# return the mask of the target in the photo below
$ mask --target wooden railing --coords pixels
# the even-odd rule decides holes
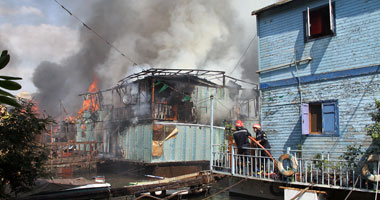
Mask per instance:
[[[50,151],[49,161],[48,165],[56,166],[61,165],[59,166],[65,165],[69,166],[74,165],[86,165],[98,162],[97,161],[98,149],[100,149],[101,143],[97,142],[57,142],[55,143],[50,143],[46,144]]]
[[[154,108],[153,118],[155,119],[164,120],[177,120],[177,106],[167,105],[169,104],[163,103],[155,103]]]

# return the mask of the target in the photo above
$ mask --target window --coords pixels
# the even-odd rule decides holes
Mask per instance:
[[[305,31],[306,35],[306,41],[312,39],[319,38],[321,37],[334,35],[335,31],[335,19],[334,15],[335,13],[334,8],[335,8],[334,4],[330,0],[328,5],[320,6],[322,7],[312,8],[314,9],[307,8],[306,12],[304,12],[305,25],[306,29]]]
[[[338,112],[337,101],[327,101],[323,102],[318,102],[306,104],[302,104],[302,135],[323,135],[327,136],[330,135],[339,136],[339,119]]]

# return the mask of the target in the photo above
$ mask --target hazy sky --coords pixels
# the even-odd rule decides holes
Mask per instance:
[[[11,62],[8,67],[0,72],[1,75],[11,75],[23,77],[21,83],[23,87],[22,91],[37,92],[37,88],[32,81],[33,73],[37,66],[43,61],[47,61],[55,63],[59,63],[75,53],[81,48],[80,33],[81,24],[66,12],[53,0],[0,0],[0,50],[7,49],[11,56]],[[250,15],[251,11],[255,10],[265,5],[275,2],[274,0],[231,0],[233,8],[236,10],[236,17],[235,21],[240,21],[243,27],[244,35],[241,39],[240,47],[244,49],[254,35],[255,27],[254,17]],[[101,0],[85,0],[81,1],[73,0],[58,0],[66,7],[82,20],[86,22],[90,16],[94,15],[91,5]],[[128,45],[128,43],[122,44],[119,43],[114,46]],[[111,2],[115,0],[106,0]]]

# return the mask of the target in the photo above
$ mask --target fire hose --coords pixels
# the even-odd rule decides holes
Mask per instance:
[[[270,152],[264,147],[254,138],[250,136],[247,137],[252,140],[255,144],[264,150],[267,154],[273,161],[275,164],[276,165],[277,165],[277,161],[273,158]]]

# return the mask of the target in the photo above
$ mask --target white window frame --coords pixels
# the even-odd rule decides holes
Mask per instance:
[[[331,36],[336,34],[335,21],[335,2],[332,2],[332,0],[329,0],[328,6],[329,8],[329,22],[331,34],[326,35],[324,36],[313,38],[312,39],[311,31],[310,10],[312,10],[320,8],[326,6],[326,4],[322,5],[318,7],[313,8],[307,7],[306,14],[306,38],[305,42],[309,40],[310,40],[327,37],[331,37]]]

